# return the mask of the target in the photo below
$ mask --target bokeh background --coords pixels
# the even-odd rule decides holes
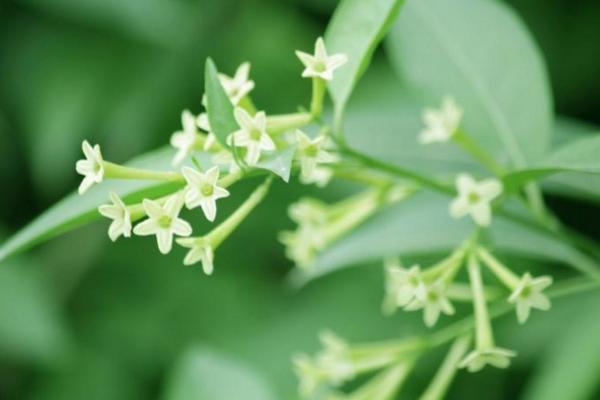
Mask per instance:
[[[276,400],[298,398],[289,358],[296,352],[317,349],[316,332],[328,327],[353,340],[383,339],[423,330],[418,316],[402,314],[386,319],[379,314],[383,284],[381,267],[373,265],[332,274],[296,291],[285,282],[291,267],[275,238],[278,231],[289,226],[285,206],[300,196],[299,186],[276,184],[270,197],[219,250],[215,275],[207,279],[198,268],[186,268],[181,265],[182,249],[160,257],[152,240],[136,239],[109,243],[105,220],[78,230],[0,265],[0,399],[172,399],[179,364],[192,348],[235,360],[260,381]],[[308,101],[310,84],[298,78],[302,68],[292,51],[311,48],[314,38],[322,33],[337,2],[333,0],[0,0],[0,224],[0,241],[9,236],[79,184],[74,168],[83,138],[100,143],[111,160],[124,161],[139,153],[164,145],[178,125],[182,108],[200,112],[205,57],[212,56],[224,72],[232,73],[240,62],[251,60],[255,102],[272,113],[287,112]],[[517,348],[521,355],[509,371],[488,370],[476,375],[461,374],[449,395],[454,399],[503,399],[526,398],[543,386],[544,371],[559,363],[567,371],[580,368],[570,349],[579,346],[584,354],[600,347],[600,326],[587,321],[597,319],[600,298],[589,293],[556,302],[552,312],[541,315],[519,330],[513,318],[500,320],[498,334],[504,346]],[[546,58],[558,113],[590,123],[600,123],[600,45],[600,2],[560,0],[511,1],[532,32]],[[554,197],[548,203],[571,225],[599,239],[598,207]],[[425,386],[442,353],[426,358],[409,382],[405,398],[411,399]],[[599,351],[585,371],[600,376]],[[386,51],[379,49],[374,62],[379,67],[387,65]],[[572,328],[583,326],[592,333],[575,338]],[[600,399],[599,377],[588,392]],[[248,182],[235,190],[246,194],[256,182]],[[227,199],[222,210],[232,210],[238,202]],[[335,185],[319,197],[336,197]],[[575,384],[567,373],[564,385]]]

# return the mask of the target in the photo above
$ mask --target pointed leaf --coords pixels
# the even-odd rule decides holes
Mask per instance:
[[[286,183],[289,182],[294,154],[296,149],[294,145],[281,150],[279,150],[264,157],[256,166],[259,168],[271,171],[282,178]]]
[[[344,108],[356,83],[368,66],[376,48],[397,16],[403,1],[399,0],[344,0],[337,8],[327,29],[325,37],[327,49],[330,54],[341,53],[348,55],[348,63],[336,70],[334,79],[329,85],[329,90],[334,101],[336,112],[336,120],[340,120]]]
[[[437,105],[445,95],[452,95],[464,110],[464,129],[486,148],[502,161],[508,157],[513,167],[522,168],[543,155],[548,144],[552,121],[552,102],[545,67],[537,47],[521,21],[504,3],[492,0],[421,0],[410,2],[404,7],[389,36],[388,47],[398,74],[411,84],[428,91],[431,96],[432,105]]]
[[[239,129],[239,127],[234,117],[233,110],[234,108],[230,100],[220,82],[217,69],[213,61],[209,58],[206,62],[205,69],[205,91],[207,99],[207,111],[210,127],[220,144],[228,148],[227,138],[230,134]]]
[[[542,160],[530,168],[513,172],[503,178],[504,182],[507,187],[514,189],[531,180],[536,180],[551,175],[563,172],[574,172],[590,174],[600,174],[600,135],[597,134],[591,137],[584,138],[568,143],[557,149]]]

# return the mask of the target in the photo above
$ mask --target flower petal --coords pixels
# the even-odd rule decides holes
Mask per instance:
[[[166,229],[159,229],[156,234],[157,242],[159,250],[163,255],[169,253],[172,248],[173,237],[172,232]]]
[[[159,229],[159,228],[157,224],[154,220],[150,219],[146,219],[146,220],[138,224],[134,227],[133,232],[135,235],[142,236],[147,236],[156,234],[156,233]]]

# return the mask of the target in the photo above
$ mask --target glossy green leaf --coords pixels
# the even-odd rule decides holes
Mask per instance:
[[[421,111],[426,105],[416,92],[408,89],[386,68],[375,63],[369,70],[356,89],[356,95],[348,105],[345,117],[345,136],[349,146],[362,152],[385,162],[429,174],[452,179],[455,173],[467,171],[475,173],[482,170],[465,152],[451,143],[438,145],[425,146],[418,142],[418,133],[422,128]]]
[[[433,106],[438,104],[445,95],[452,95],[464,110],[463,128],[503,162],[508,158],[513,167],[521,168],[538,159],[545,153],[549,138],[552,121],[551,97],[544,65],[538,50],[521,21],[501,2],[490,0],[421,0],[409,2],[403,9],[390,35],[387,44],[397,71],[410,84],[427,91]]]
[[[217,69],[213,61],[209,58],[206,62],[205,69],[205,91],[207,102],[207,112],[210,126],[217,139],[221,145],[228,147],[227,138],[230,134],[239,129],[233,113],[234,108],[230,100],[220,82]]]
[[[530,383],[525,392],[524,400],[586,400],[594,398],[600,384],[600,346],[598,346],[598,332],[600,332],[600,320],[598,316],[598,308],[600,304],[600,298],[596,296],[594,300],[575,305],[577,312],[572,312],[565,323],[569,325],[572,329],[567,329],[563,335],[546,347],[547,354],[538,365],[538,370],[533,376]]]
[[[243,364],[210,350],[200,348],[196,348],[187,352],[174,370],[166,390],[164,400],[230,400],[234,399],[255,400],[270,400],[275,398],[269,388],[257,374]]]
[[[328,52],[333,53],[345,53],[348,57],[349,62],[336,71],[334,80],[329,84],[329,90],[335,104],[336,114],[336,120],[340,119],[346,104],[356,83],[370,63],[373,53],[395,19],[403,2],[402,0],[373,0],[369,1],[357,0],[344,0],[337,8],[327,29],[325,36]]]
[[[449,198],[438,194],[423,192],[383,211],[324,251],[316,260],[313,274],[308,277],[297,277],[300,282],[344,268],[379,261],[386,257],[395,256],[411,257],[445,253],[452,250],[470,235],[475,225],[467,218],[456,220],[451,218],[448,211]],[[495,248],[508,254],[527,257],[545,261],[560,261],[590,276],[600,279],[600,265],[582,253],[560,240],[502,217],[496,217],[487,237]]]
[[[139,201],[145,197],[157,197],[172,191],[178,184],[144,180],[127,180],[123,181],[106,181],[93,187],[87,192],[81,196],[76,193],[70,195],[46,211],[0,246],[0,261],[17,252],[28,248],[36,244],[94,220],[100,217],[97,207],[108,202],[108,191],[114,191],[128,202]],[[163,148],[139,157],[126,164],[132,166],[157,170],[171,170],[170,162],[174,151],[169,148]]]
[[[557,149],[542,160],[530,168],[513,172],[503,178],[505,185],[510,188],[515,188],[531,180],[540,179],[547,176],[563,172],[572,172],[592,174],[600,174],[600,135],[597,134],[590,137],[577,140],[569,143]]]

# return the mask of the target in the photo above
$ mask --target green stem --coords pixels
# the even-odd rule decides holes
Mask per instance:
[[[213,250],[217,248],[237,227],[264,198],[268,192],[273,177],[269,177],[244,201],[241,206],[224,221],[210,232],[205,238],[212,246]]]
[[[509,290],[513,291],[518,285],[520,281],[519,277],[497,259],[489,252],[485,249],[480,247],[477,250],[477,254],[484,263],[494,274]]]
[[[325,239],[327,243],[331,243],[339,238],[344,234],[364,221],[376,211],[380,205],[378,200],[380,195],[378,190],[374,192],[369,192],[365,197],[354,204],[351,212],[341,213],[338,219],[328,225],[325,234]]]
[[[377,374],[372,379],[349,395],[348,400],[391,400],[398,391],[412,369],[415,360],[406,360],[391,366]]]
[[[469,254],[468,269],[473,297],[475,321],[476,348],[480,350],[483,349],[493,347],[494,345],[493,335],[485,298],[483,285],[480,268],[478,261],[474,254]]]
[[[308,113],[299,113],[286,114],[269,116],[267,118],[267,130],[269,134],[275,136],[284,132],[295,129],[298,129],[311,123],[313,119],[312,115]]]
[[[315,118],[319,117],[321,115],[323,107],[323,103],[326,87],[326,81],[321,78],[316,77],[312,79],[312,95],[310,111],[311,115]]]
[[[413,171],[402,168],[376,159],[361,153],[346,146],[342,143],[337,141],[342,153],[354,159],[363,165],[372,168],[401,177],[411,179],[430,189],[434,190],[445,195],[454,196],[456,193],[453,187],[436,181]],[[510,220],[521,225],[549,234],[556,238],[563,240],[567,239],[571,245],[584,249],[595,255],[600,255],[600,249],[597,244],[585,239],[582,239],[581,235],[577,237],[562,230],[557,233],[557,228],[556,224],[549,225],[541,223],[538,218],[538,223],[534,223],[528,219],[501,209],[496,209],[497,214],[501,215]],[[586,258],[585,265],[578,266],[582,271],[600,281],[600,271],[596,271],[597,265],[594,261]],[[563,233],[569,236],[566,238],[562,235]]]
[[[103,163],[105,178],[122,179],[158,180],[173,182],[183,182],[184,180],[183,176],[177,172],[172,172],[154,171],[129,167],[124,166],[105,161]]]
[[[456,192],[453,186],[438,182],[426,176],[405,168],[387,163],[359,152],[341,144],[340,148],[340,152],[358,161],[365,166],[377,169],[405,178],[410,179],[418,183],[442,193],[449,195],[455,195]]]
[[[448,389],[457,372],[457,366],[469,349],[471,338],[469,334],[458,338],[455,340],[443,362],[433,379],[423,394],[421,395],[420,400],[443,400]]]
[[[475,159],[478,161],[497,176],[501,176],[506,172],[504,167],[496,161],[494,157],[476,142],[469,134],[462,130],[457,130],[452,137],[454,141]]]

